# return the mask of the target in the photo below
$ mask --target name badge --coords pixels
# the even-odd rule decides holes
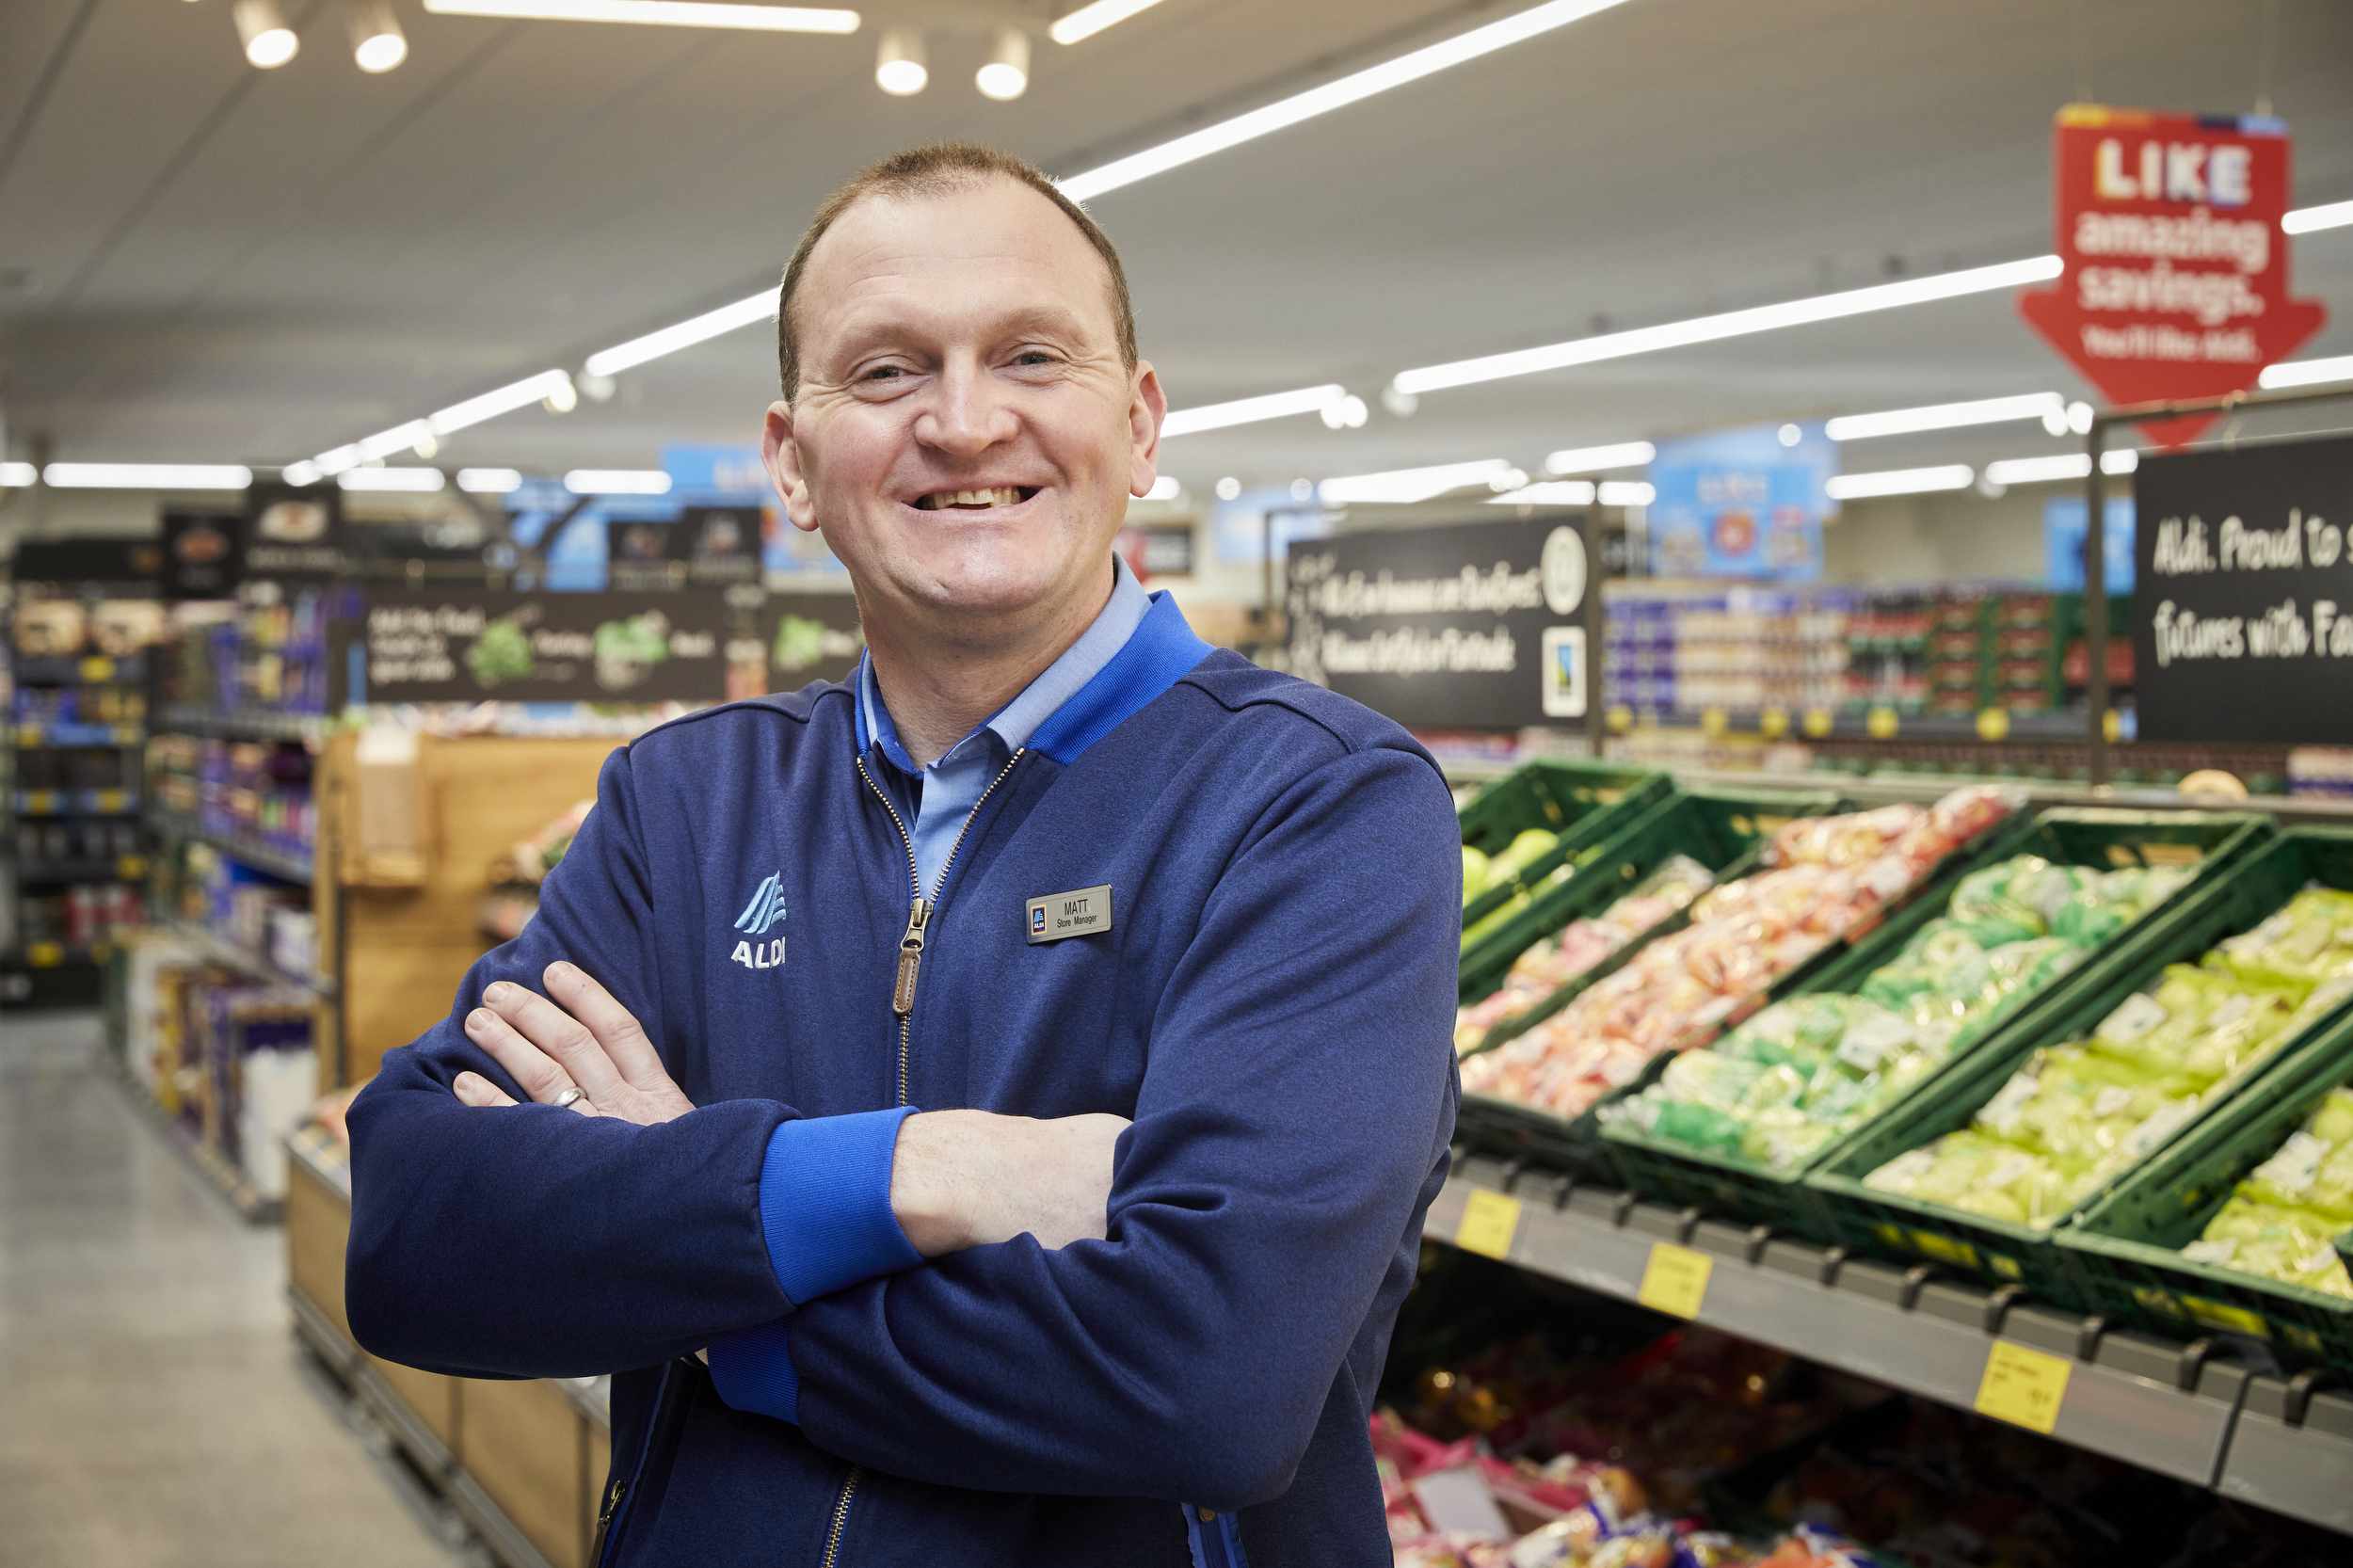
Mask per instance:
[[[1112,919],[1112,885],[1106,885],[1032,898],[1027,903],[1027,940],[1033,944],[1110,932]]]

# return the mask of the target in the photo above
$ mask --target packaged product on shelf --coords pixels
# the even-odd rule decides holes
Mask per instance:
[[[1586,990],[1559,1014],[1498,1047],[1465,1059],[1463,1090],[1512,1099],[1566,1118],[1580,1115],[1611,1090],[1633,1080],[1659,1052],[1704,1046],[1744,1008],[1822,949],[1862,928],[1928,876],[1944,858],[2002,820],[2017,804],[2011,792],[1977,787],[1955,792],[1929,808],[1903,806],[1788,823],[1775,833],[1764,856],[1770,869],[1713,889],[1691,904],[1689,927],[1649,943],[1623,968]]]
[[[1472,1049],[1495,1028],[1527,1011],[1594,968],[1686,906],[1714,883],[1708,868],[1684,855],[1668,857],[1638,885],[1597,916],[1576,920],[1554,936],[1538,941],[1516,960],[1497,991],[1459,1011],[1454,1042],[1459,1052]]]
[[[1768,1008],[1707,1049],[1670,1062],[1657,1084],[1604,1112],[1605,1119],[1668,1141],[1782,1170],[1793,1169],[1848,1130],[1889,1105],[1956,1053],[1983,1036],[2023,1000],[2073,968],[2099,944],[2185,885],[2188,871],[2133,868],[2105,872],[2024,856],[1975,872],[1958,885],[1944,915],[1923,927],[1894,959],[1866,975],[1855,995],[1821,994],[1794,998]]]
[[[2152,1154],[2210,1103],[2342,997],[2353,971],[2353,946],[2340,947],[2327,923],[2345,895],[2311,888],[2252,931],[2220,944],[2198,965],[2169,965],[2153,986],[2125,1000],[2086,1039],[2038,1049],[1977,1112],[1970,1127],[1897,1157],[1865,1176],[1865,1185],[1958,1210],[2045,1229],[2114,1177]]]
[[[2353,1232],[2353,1089],[2341,1088],[2330,1094],[2305,1125],[2241,1182],[2198,1240],[2181,1250],[2189,1260],[2266,1278],[2353,1301],[2353,1281],[2333,1244],[2336,1238]]]

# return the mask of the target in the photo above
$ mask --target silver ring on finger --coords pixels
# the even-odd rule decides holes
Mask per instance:
[[[575,1084],[565,1089],[552,1103],[558,1109],[568,1109],[585,1097],[584,1091]]]

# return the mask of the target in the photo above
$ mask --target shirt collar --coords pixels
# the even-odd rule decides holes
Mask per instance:
[[[1121,556],[1113,555],[1114,581],[1109,600],[1088,629],[1053,663],[997,713],[941,756],[941,764],[958,757],[985,735],[993,735],[1008,753],[1022,748],[1037,729],[1101,671],[1125,648],[1152,607],[1152,600]],[[861,747],[879,747],[887,760],[912,776],[921,772],[903,744],[874,680],[870,656],[862,654],[856,678]]]

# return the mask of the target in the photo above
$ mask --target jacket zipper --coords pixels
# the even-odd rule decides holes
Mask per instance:
[[[904,1107],[909,1101],[911,1052],[911,1017],[929,926],[960,847],[983,807],[1025,753],[1026,747],[1016,749],[975,801],[943,861],[929,901],[923,896],[912,836],[896,806],[871,776],[861,756],[856,764],[860,776],[885,807],[896,827],[907,856],[911,900],[907,923],[901,941],[891,998],[892,1010],[899,1022],[895,1104]],[[861,1466],[853,1466],[837,1496],[819,1568],[834,1568],[855,1495],[864,1473]]]
[[[613,1476],[597,1519],[596,1535],[588,1561],[600,1568],[615,1546],[616,1521],[622,1516],[621,1506],[642,1470],[662,1430],[666,1403],[677,1364],[674,1359],[664,1363],[648,1419],[646,1434],[628,1476]]]

